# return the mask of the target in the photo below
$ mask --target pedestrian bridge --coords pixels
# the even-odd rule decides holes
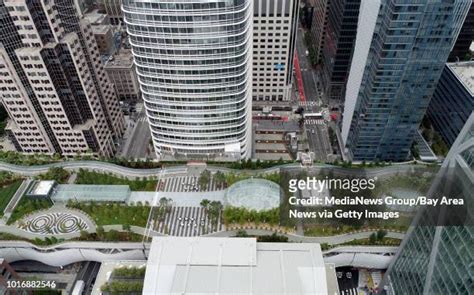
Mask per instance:
[[[337,267],[349,266],[358,268],[381,269],[387,269],[393,258],[397,250],[397,247],[359,246],[349,246],[347,247],[338,247],[324,252],[324,261],[327,263],[333,263]]]
[[[39,247],[28,242],[16,241],[4,241],[0,247],[0,256],[9,262],[25,260],[32,260],[41,262],[45,264],[58,267],[82,261],[91,261],[102,262],[108,260],[146,260],[146,255],[148,255],[149,243],[112,243],[90,242],[68,242],[45,248]]]
[[[363,253],[342,253],[332,256],[324,257],[324,261],[327,263],[333,263],[337,267],[349,266],[358,268],[379,269],[387,269],[392,260],[393,256],[387,256],[375,254]]]

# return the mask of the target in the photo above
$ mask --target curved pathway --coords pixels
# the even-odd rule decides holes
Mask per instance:
[[[293,234],[277,233],[280,235],[286,236],[292,242],[320,243],[326,243],[330,245],[338,245],[356,240],[368,238],[372,233],[376,233],[376,231],[363,231],[361,232],[351,233],[333,236],[315,237],[301,236]],[[47,235],[30,233],[13,226],[0,226],[0,232],[7,232],[21,237],[30,239],[54,236],[61,238],[67,239],[79,237],[79,233],[75,233],[59,235]],[[228,231],[223,231],[201,236],[204,237],[228,237],[235,236],[238,230],[230,230]],[[271,235],[275,231],[259,229],[246,229],[247,234],[252,235]],[[402,233],[389,231],[386,236],[387,238],[403,239],[406,234]],[[103,227],[105,231],[115,230],[120,231],[124,231],[121,225],[104,225]],[[146,228],[135,226],[131,226],[131,231],[137,234],[144,235]],[[151,230],[153,231],[147,231],[147,236],[168,236],[161,233]],[[89,232],[94,232],[97,230],[95,225],[87,230]]]
[[[67,170],[76,171],[83,169],[103,172],[107,172],[133,178],[138,177],[161,176],[169,176],[186,173],[187,169],[187,165],[175,166],[161,168],[145,169],[129,168],[110,163],[98,161],[66,161],[49,164],[30,166],[24,166],[0,162],[0,171],[6,171],[27,176],[32,176],[47,172],[50,167],[61,167]],[[214,166],[207,166],[207,170],[214,172],[220,171],[223,172],[246,173],[254,175],[257,174],[278,172],[282,168],[289,170],[293,170],[306,169],[312,172],[318,172],[322,170],[329,169],[336,175],[342,176],[355,175],[353,174],[368,176],[384,176],[413,171],[414,168],[424,167],[424,165],[418,165],[409,163],[401,165],[394,165],[382,167],[368,168],[344,168],[327,164],[320,164],[310,167],[302,167],[299,163],[287,164],[259,170],[232,169],[224,167]]]
[[[376,230],[372,230],[368,231],[364,231],[331,236],[315,237],[303,236],[292,234],[278,233],[278,235],[282,235],[288,237],[288,240],[292,242],[322,243],[326,243],[330,245],[334,245],[341,244],[361,239],[369,238],[370,235],[377,232]],[[270,235],[275,232],[270,230],[256,229],[244,229],[248,235]],[[206,235],[208,237],[224,237],[235,236],[238,230],[230,230],[226,231],[218,232]],[[406,234],[398,232],[388,231],[386,237],[398,239],[402,240]]]

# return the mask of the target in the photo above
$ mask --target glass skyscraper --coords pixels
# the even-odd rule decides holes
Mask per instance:
[[[251,137],[252,61],[252,32],[253,0],[219,0],[213,1],[201,0],[191,1],[175,0],[159,1],[147,0],[143,1],[125,0],[123,4],[124,21],[127,27],[142,94],[151,130],[152,138],[157,155],[161,159],[195,159],[238,160],[250,156]]]
[[[441,73],[471,4],[471,0],[434,1],[428,0],[371,0],[362,2],[355,49],[347,86],[342,133],[347,155],[355,161],[369,160],[398,161],[406,160],[409,155],[414,136],[425,113]],[[365,42],[357,42],[361,37]]]
[[[474,108],[474,85],[472,76],[474,72],[474,61],[468,61],[456,63],[447,63],[444,69],[429,106],[427,113],[431,123],[436,131],[438,131],[447,145],[451,146],[454,142]]]
[[[322,56],[322,79],[324,90],[329,98],[339,101],[343,98],[352,57],[357,30],[357,26],[359,11],[361,0],[337,0],[330,3],[328,22],[326,30]]]
[[[445,213],[448,218],[463,216],[465,223],[446,226],[446,221],[440,221],[442,214],[433,214],[432,210],[420,211],[409,231],[385,277],[383,283],[388,294],[457,294],[471,294],[474,286],[474,228],[473,224],[474,218],[474,113],[472,113],[451,149],[429,193],[439,196],[441,192],[450,198],[464,198],[464,214],[453,214]]]

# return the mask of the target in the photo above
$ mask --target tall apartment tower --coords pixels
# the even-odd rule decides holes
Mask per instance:
[[[140,86],[150,126],[153,143],[159,159],[194,159],[237,160],[250,157],[251,143],[252,56],[252,32],[253,0],[198,0],[188,3],[178,0],[159,1],[147,0],[124,0],[122,6]]]
[[[290,100],[291,96],[293,63],[295,48],[298,22],[299,0],[254,0],[253,33],[253,64],[252,68],[253,76],[253,101],[269,101],[278,102]]]
[[[466,55],[470,52],[470,47],[474,39],[474,1],[471,5],[469,12],[464,22],[455,44],[452,50],[450,55],[449,60],[454,62],[459,61],[465,60]]]
[[[123,117],[120,111],[114,88],[110,84],[100,62],[96,45],[89,25],[79,14],[74,1],[57,0],[53,1],[2,0],[0,4],[0,9],[2,26],[0,30],[0,98],[8,113],[11,120],[6,129],[7,133],[18,151],[26,153],[57,153],[68,156],[84,153],[106,156],[112,156],[115,150],[115,140],[123,134]]]
[[[441,73],[471,4],[471,0],[436,1],[424,0],[417,1],[405,0],[365,0],[361,3],[355,49],[346,90],[342,135],[348,157],[358,161],[367,160],[402,161],[408,158],[415,133],[425,113]]]
[[[474,197],[472,193],[474,189],[474,112],[468,120],[449,152],[428,194],[438,198],[445,196],[464,200],[465,207],[453,214],[451,206],[446,206],[447,213],[440,210],[438,214],[427,208],[417,214],[382,282],[388,295],[401,294],[420,294],[424,295],[437,294],[471,294],[473,281],[472,268],[474,261],[472,253],[474,234],[474,218],[472,208]]]
[[[324,34],[324,43],[322,44],[321,73],[323,88],[328,98],[337,101],[343,100],[350,66],[351,64],[357,30],[358,19],[360,4],[361,0],[332,0],[329,9],[329,14],[327,23]]]

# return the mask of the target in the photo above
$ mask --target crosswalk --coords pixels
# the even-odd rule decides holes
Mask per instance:
[[[319,106],[321,104],[317,102],[319,101],[298,101],[298,105],[301,106],[315,106],[315,105]]]
[[[223,230],[223,226],[221,222],[221,213],[214,223],[212,223],[206,210],[201,207],[172,207],[165,215],[164,217],[155,221],[154,228],[155,231],[172,236],[177,236],[186,237],[199,236],[214,232]],[[159,210],[159,208],[155,206],[155,210]]]
[[[357,295],[359,294],[357,288],[350,288],[352,289],[341,290],[340,293],[342,295]]]
[[[160,181],[158,185],[158,191],[171,192],[196,192],[211,191],[215,191],[224,189],[223,185],[217,184],[215,180],[211,177],[210,181],[206,187],[200,187],[198,181],[199,178],[195,176],[177,176],[169,178],[165,178]]]
[[[308,125],[325,125],[325,121],[322,119],[305,119],[305,122],[304,123]]]
[[[136,121],[139,122],[146,122],[147,120],[146,116],[140,118]]]

